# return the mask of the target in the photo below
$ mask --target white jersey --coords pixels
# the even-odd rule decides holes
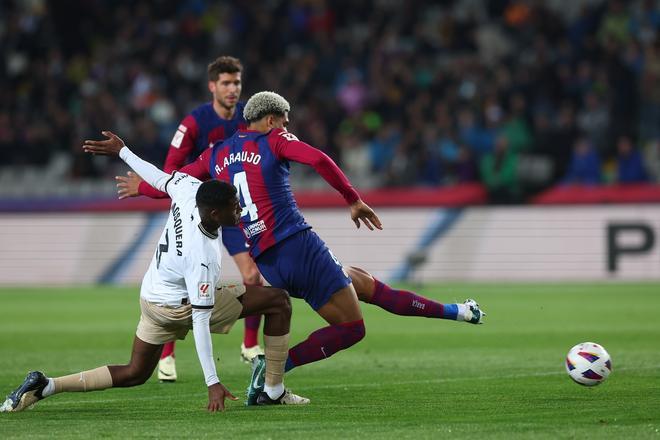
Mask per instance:
[[[165,190],[173,200],[166,225],[157,244],[155,254],[143,279],[141,287],[141,297],[150,302],[174,307],[189,303],[196,308],[213,308],[216,288],[220,280],[221,264],[221,252],[217,232],[210,233],[202,227],[194,196],[201,182],[197,178],[175,171],[165,185]]]
[[[172,199],[172,203],[167,223],[159,241],[156,251],[141,286],[141,297],[150,302],[162,305],[175,307],[190,303],[195,344],[207,385],[210,386],[220,382],[215,367],[210,330],[210,321],[215,299],[215,290],[220,278],[220,251],[218,233],[206,231],[201,224],[196,202],[196,194],[201,182],[185,173],[174,172],[170,176],[151,164],[141,159],[124,146],[119,153],[120,157],[149,184],[158,190],[167,192]]]

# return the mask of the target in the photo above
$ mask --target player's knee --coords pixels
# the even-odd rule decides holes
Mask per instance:
[[[150,377],[152,372],[146,371],[144,368],[133,367],[129,369],[128,376],[126,379],[126,386],[132,387],[133,386],[138,386],[144,384]]]
[[[291,316],[292,312],[292,307],[290,298],[288,294],[285,290],[281,289],[276,289],[276,293],[275,300],[276,305],[281,314],[288,316]]]
[[[349,336],[348,341],[350,341],[350,345],[353,345],[361,341],[366,335],[366,328],[363,320],[354,321],[343,325]]]
[[[351,266],[345,267],[346,272],[351,279],[358,297],[362,301],[370,301],[375,281],[371,274],[359,268]]]

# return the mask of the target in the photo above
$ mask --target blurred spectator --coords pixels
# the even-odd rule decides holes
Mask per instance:
[[[591,185],[595,185],[601,182],[601,165],[599,155],[587,138],[581,137],[575,142],[573,152],[567,173],[563,180],[563,184]]]
[[[502,136],[497,139],[493,152],[485,154],[482,158],[480,163],[481,177],[488,190],[491,201],[495,203],[511,203],[520,201],[520,189],[518,184],[517,167],[518,157],[516,153],[510,149],[508,139]]]
[[[80,139],[97,136],[104,127],[118,131],[130,145],[160,164],[176,122],[208,94],[202,86],[207,62],[223,54],[239,56],[245,65],[243,97],[264,89],[279,91],[293,104],[290,130],[338,159],[367,185],[442,185],[479,179],[506,194],[513,199],[526,190],[507,172],[519,153],[552,161],[556,175],[552,184],[575,174],[579,181],[600,182],[599,172],[583,176],[580,168],[600,160],[610,164],[618,158],[614,138],[625,132],[645,145],[660,138],[660,9],[654,0],[517,1],[456,0],[443,2],[416,0],[406,3],[384,0],[273,0],[268,2],[143,0],[88,1],[0,0],[0,171],[21,166],[45,166],[57,160],[68,165],[72,186],[81,178],[112,176],[114,165],[80,155]],[[594,148],[570,161],[579,130],[585,134]],[[309,180],[315,173],[296,173]],[[76,20],[71,21],[69,10],[76,10]]]
[[[660,182],[660,140],[655,140],[648,142],[644,149],[644,153],[645,163],[648,167],[647,169],[650,175],[655,182]]]
[[[604,104],[599,96],[594,92],[588,92],[585,97],[585,106],[579,114],[577,118],[578,124],[578,128],[585,133],[591,142],[598,150],[602,152],[606,151],[608,135],[609,119],[609,114],[607,108]]]
[[[628,136],[620,136],[617,142],[617,149],[618,153],[617,160],[617,181],[620,183],[639,183],[648,181],[648,176],[643,163],[642,156],[638,150],[633,145],[631,138]]]

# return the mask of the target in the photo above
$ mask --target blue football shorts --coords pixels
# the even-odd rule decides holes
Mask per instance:
[[[344,271],[342,265],[317,234],[310,229],[305,229],[288,237],[266,250],[256,258],[256,263],[262,275],[273,286],[287,290],[290,296],[303,299],[316,311],[327,303],[332,295],[339,290],[351,284],[352,280]]]

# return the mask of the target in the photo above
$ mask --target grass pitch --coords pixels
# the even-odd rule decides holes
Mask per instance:
[[[469,296],[477,299],[488,314],[486,326],[475,326],[447,321],[395,316],[373,306],[363,305],[368,337],[356,346],[327,360],[291,371],[285,385],[313,400],[307,407],[247,408],[240,402],[230,402],[226,413],[209,414],[204,410],[207,396],[191,335],[177,346],[178,383],[161,384],[154,378],[141,387],[100,392],[61,394],[42,401],[33,410],[15,414],[0,414],[0,438],[174,438],[415,438],[660,438],[660,284],[628,284],[592,284],[436,285],[419,289],[424,294],[449,303]],[[28,370],[39,369],[52,376],[127,361],[139,313],[137,288],[29,288],[0,289],[0,398],[21,383]],[[583,388],[570,381],[564,370],[564,356],[570,347],[581,341],[595,341],[605,346],[613,358],[614,371],[606,383],[594,388]],[[241,399],[249,377],[249,368],[238,360],[242,323],[238,324],[229,336],[213,336],[221,380]],[[295,300],[291,343],[296,343],[323,323],[301,300]]]

